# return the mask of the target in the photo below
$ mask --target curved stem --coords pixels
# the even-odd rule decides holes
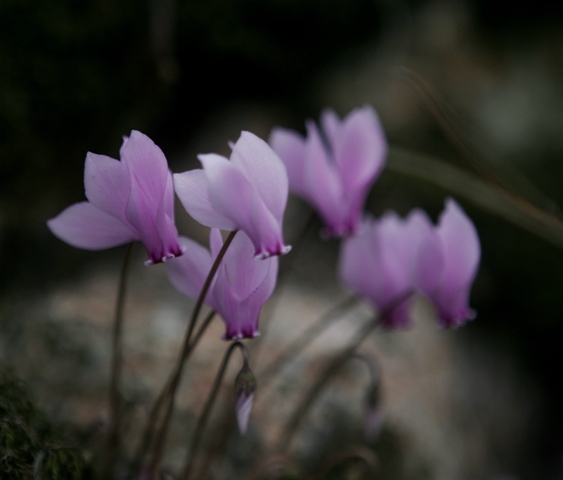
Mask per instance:
[[[184,341],[180,357],[169,383],[165,387],[166,393],[164,394],[167,407],[162,425],[156,435],[155,444],[152,461],[149,466],[148,479],[152,478],[153,473],[160,463],[170,422],[174,409],[175,397],[177,389],[179,385],[185,363],[191,351],[190,346],[190,340],[200,311],[213,279],[226,252],[237,232],[238,231],[229,232],[229,234],[215,260],[205,281],[200,294],[197,299],[190,319],[188,329]]]
[[[238,341],[230,345],[223,358],[223,360],[214,382],[212,389],[206,402],[202,413],[197,424],[192,442],[188,452],[188,459],[179,480],[188,480],[190,476],[193,466],[193,462],[202,439],[203,433],[210,415],[225,372],[231,355],[235,348],[240,348],[246,365],[248,361],[248,353],[246,348],[242,343]]]
[[[147,424],[138,447],[132,461],[132,470],[130,471],[129,478],[132,479],[137,478],[139,474],[142,460],[149,450],[156,426],[157,417],[163,402],[169,390],[170,384],[169,380],[161,392],[151,410]],[[215,311],[210,311],[204,320],[196,333],[189,350],[188,356],[194,349],[210,324],[216,313]]]
[[[328,364],[317,381],[311,387],[294,411],[282,435],[279,447],[280,451],[286,451],[291,443],[293,437],[305,415],[324,388],[330,379],[355,351],[365,339],[376,327],[379,323],[377,318],[374,318],[363,327],[356,336],[341,353]]]
[[[264,379],[261,382],[261,388],[263,388],[285,364],[292,360],[304,350],[319,334],[341,318],[343,313],[357,304],[359,300],[357,296],[352,295],[340,302],[323,315],[318,322],[311,326],[296,339],[272,361],[269,363],[263,371],[257,374]]]
[[[121,395],[119,389],[121,379],[122,363],[122,344],[123,316],[127,284],[127,277],[133,250],[134,243],[130,243],[127,247],[121,269],[120,273],[113,325],[112,336],[112,355],[109,391],[109,425],[103,478],[111,478],[113,474],[113,469],[115,461],[118,455],[120,441],[119,437],[120,429],[121,405]]]

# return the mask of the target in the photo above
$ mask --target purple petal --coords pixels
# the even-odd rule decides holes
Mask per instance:
[[[401,220],[394,214],[387,214],[379,221],[365,220],[360,231],[356,236],[347,238],[343,243],[339,265],[340,276],[343,283],[349,288],[369,300],[383,315],[382,321],[389,326],[405,326],[410,323],[410,312],[411,300],[409,296],[413,289],[411,281],[412,257],[412,238],[409,231],[409,224]]]
[[[236,402],[236,406],[237,424],[241,435],[245,434],[248,428],[249,420],[255,394],[252,393],[248,395],[242,394],[238,396]]]
[[[237,300],[241,302],[248,297],[260,286],[269,270],[269,260],[258,262],[253,259],[254,249],[252,242],[244,232],[238,232],[230,245],[222,265],[222,272],[226,277],[232,293]]]
[[[164,249],[164,256],[161,260],[166,261],[182,255],[182,251],[178,243],[178,232],[174,222],[174,193],[172,175],[168,172],[167,182],[164,196],[157,212],[156,221],[157,230],[159,234],[161,243]]]
[[[177,242],[177,234],[170,214],[173,210],[172,205],[170,174],[165,156],[149,137],[137,131],[132,131],[130,137],[125,139],[120,152],[122,162],[127,169],[130,179],[131,188],[125,211],[125,216],[130,225],[135,229],[147,250],[149,258],[147,264],[158,263],[174,257],[181,254]]]
[[[441,287],[436,299],[437,306],[439,310],[442,324],[446,326],[456,326],[474,317],[474,313],[467,305],[471,285],[475,277],[480,258],[480,244],[476,230],[472,222],[454,200],[448,199],[446,203],[446,207],[440,218],[437,233],[443,243],[446,266]]]
[[[307,199],[315,206],[322,216],[331,234],[337,234],[342,226],[343,216],[344,212],[343,207],[343,193],[334,164],[329,161],[326,150],[316,126],[312,121],[307,123],[308,136],[306,146],[306,156],[305,179],[308,190]]]
[[[266,207],[264,203],[248,180],[238,168],[225,158],[214,154],[198,156],[204,166],[204,171],[207,176],[209,188],[209,201],[217,213],[232,221],[236,228],[245,231],[252,241],[255,248],[255,255],[261,258],[266,258],[271,255],[279,255],[290,250],[284,245],[281,230],[281,224]]]
[[[180,237],[180,244],[183,250],[183,255],[166,263],[166,268],[169,280],[176,289],[182,293],[193,299],[198,298],[206,278],[207,278],[213,262],[210,252],[205,248],[192,240],[185,237]],[[212,294],[213,284],[206,296],[205,303],[214,309],[214,302]]]
[[[166,188],[167,179],[169,170],[165,156],[159,147],[147,136],[137,131],[132,131],[130,137],[124,143],[120,152],[121,156],[121,160],[128,169],[131,179],[131,196],[144,197],[142,202],[134,202],[137,204],[144,204],[156,212]]]
[[[285,166],[281,160],[267,143],[252,133],[243,131],[239,139],[233,147],[231,158],[231,163],[239,169],[252,185],[259,196],[277,221],[281,222],[288,198],[288,178]]]
[[[278,258],[274,257],[258,262],[251,258],[252,245],[249,239],[245,237],[243,232],[239,232],[233,241],[218,272],[217,280],[214,290],[214,297],[218,306],[218,310],[226,324],[225,339],[252,338],[258,335],[258,324],[260,311],[263,305],[272,294],[277,280],[278,264]]]
[[[433,295],[442,283],[444,275],[445,263],[446,260],[444,254],[443,243],[437,234],[435,229],[426,215],[420,211],[410,213],[411,223],[410,237],[418,244],[413,249],[414,255],[412,275],[413,281],[413,285],[422,292],[429,296]]]
[[[338,135],[334,135],[334,157],[345,192],[352,194],[359,189],[364,191],[381,171],[384,165],[385,156],[387,152],[387,143],[382,128],[374,111],[371,107],[367,106],[351,112],[344,121]]]
[[[87,202],[82,202],[70,206],[64,210],[57,216],[47,222],[49,228],[58,238],[75,247],[91,250],[98,250],[112,247],[138,239],[135,233],[126,225],[114,217],[103,212]]]
[[[289,187],[291,191],[303,197],[307,198],[308,187],[305,180],[305,141],[301,135],[293,131],[281,128],[274,128],[270,136],[269,142],[273,149],[283,162],[286,168],[289,181]]]
[[[103,155],[94,154],[89,152],[86,157],[84,177],[85,193],[88,200],[98,209],[126,223],[125,212],[127,202],[130,192],[130,180],[128,170],[122,162]]]
[[[334,150],[338,142],[337,138],[340,134],[342,127],[342,123],[340,119],[336,113],[333,109],[328,108],[323,110],[321,114],[321,127],[326,137],[328,143],[331,149]]]
[[[218,255],[223,245],[223,240],[219,229],[212,228],[210,231],[210,246],[211,254],[213,259],[217,258]]]
[[[447,267],[444,282],[449,285],[455,285],[464,286],[473,281],[476,274],[477,268],[480,258],[480,245],[478,236],[475,227],[471,221],[455,201],[451,199],[447,199],[445,211],[440,216],[437,232],[444,244]]]
[[[231,220],[216,212],[209,199],[208,182],[205,172],[201,169],[197,169],[178,174],[174,174],[174,182],[175,190],[182,204],[190,216],[200,223],[209,227],[232,231],[237,229],[236,224]]]

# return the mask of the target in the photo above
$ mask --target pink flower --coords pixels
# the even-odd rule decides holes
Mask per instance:
[[[252,259],[253,244],[247,235],[241,231],[235,237],[227,250],[205,299],[205,303],[220,314],[226,325],[225,339],[252,338],[259,335],[258,328],[260,310],[273,292],[277,280],[278,260],[275,256],[259,262]],[[188,238],[180,237],[180,243],[185,251],[182,257],[167,264],[168,277],[176,289],[191,298],[197,298],[214,261],[222,246],[223,242],[219,230],[212,229],[210,235],[211,252]]]
[[[149,137],[137,131],[132,131],[130,137],[125,137],[120,151],[121,161],[102,155],[88,153],[86,157],[84,179],[85,191],[88,202],[73,204],[47,223],[50,229],[57,237],[75,247],[92,250],[104,249],[136,240],[141,241],[147,249],[148,257],[146,264],[158,263],[182,255],[178,242],[178,235],[174,222],[174,196],[172,178],[165,156]]]
[[[371,186],[383,168],[387,149],[387,145],[382,128],[375,112],[369,105],[352,111],[342,122],[333,110],[326,110],[320,115],[323,136],[313,121],[307,121],[307,138],[293,131],[280,128],[273,129],[270,138],[270,143],[287,167],[290,190],[309,203],[317,210],[325,222],[326,228],[324,233],[328,236],[348,236],[357,231],[361,218],[361,213]]]
[[[229,231],[242,230],[248,235],[254,245],[254,257],[262,259],[286,253],[291,249],[284,244],[282,233],[282,221],[288,195],[288,182],[286,170],[283,164],[267,143],[247,131],[242,133],[238,141],[233,145],[230,160],[215,154],[198,155],[204,168],[173,175],[177,194],[188,213],[199,222],[207,226]]]
[[[448,198],[445,210],[441,213],[437,227],[433,229],[433,235],[426,236],[421,243],[413,274],[413,283],[418,290],[427,296],[437,310],[440,324],[446,327],[456,327],[475,317],[475,312],[469,308],[468,303],[471,286],[476,275],[480,257],[480,242],[474,225],[454,200]]]
[[[344,240],[342,244],[339,265],[339,273],[342,283],[351,290],[368,300],[382,314],[381,321],[386,327],[405,327],[411,324],[411,309],[414,298],[414,287],[412,279],[412,269],[417,255],[421,236],[426,236],[432,227],[423,211],[415,210],[404,221],[393,213],[388,213],[379,220],[365,219],[357,235]]]
[[[440,324],[447,327],[458,326],[475,316],[474,312],[467,306],[471,286],[475,277],[480,257],[480,246],[475,227],[455,201],[447,199],[445,211],[441,214],[438,226],[433,226],[423,211],[415,210],[404,220],[389,212],[379,221],[369,219],[365,220],[358,235],[347,239],[343,242],[339,266],[340,278],[344,285],[370,301],[382,314],[382,323],[389,327],[404,327],[411,324],[411,310],[414,293],[422,293],[431,301],[437,310]]]

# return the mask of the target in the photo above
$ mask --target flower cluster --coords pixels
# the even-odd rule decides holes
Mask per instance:
[[[381,321],[388,327],[403,327],[411,325],[411,308],[415,293],[422,293],[431,301],[437,310],[440,324],[447,327],[457,326],[474,317],[474,313],[468,306],[469,291],[477,270],[480,257],[479,240],[474,226],[455,201],[449,198],[437,226],[433,226],[424,212],[416,209],[403,221],[394,213],[385,214],[379,221],[369,218],[364,221],[361,231],[357,236],[346,239],[342,244],[339,268],[340,277],[344,285],[370,301],[381,313]]]
[[[163,152],[147,136],[135,131],[125,138],[120,153],[120,161],[101,155],[87,153],[84,178],[87,201],[72,205],[47,223],[51,231],[62,240],[79,248],[102,249],[137,240],[143,242],[148,254],[147,264],[167,262],[169,279],[177,289],[193,298],[198,296],[222,244],[219,230],[238,231],[213,281],[204,302],[218,312],[226,323],[225,339],[251,338],[258,334],[258,317],[262,306],[275,289],[278,266],[277,256],[290,251],[282,236],[282,223],[289,190],[307,200],[325,221],[325,235],[344,237],[339,269],[343,284],[369,300],[382,314],[384,324],[394,327],[409,325],[412,294],[420,291],[437,307],[440,323],[445,326],[457,326],[474,315],[467,305],[470,287],[475,276],[480,254],[478,238],[474,226],[455,202],[449,199],[437,227],[433,226],[422,211],[414,211],[405,221],[388,213],[381,220],[363,219],[363,207],[372,185],[384,167],[387,145],[379,120],[372,107],[366,106],[352,112],[342,120],[330,109],[321,114],[321,129],[313,122],[307,122],[307,137],[279,127],[271,132],[270,145],[249,132],[243,132],[232,148],[230,159],[211,153],[198,156],[203,168],[172,175]],[[210,251],[187,238],[179,237],[174,222],[174,190],[189,215],[211,229]]]
[[[232,341],[220,371],[224,373],[230,352],[239,347],[243,352],[244,364],[235,381],[237,422],[242,435],[246,432],[257,384],[249,365],[247,349],[238,339],[258,337],[260,311],[275,289],[278,272],[278,256],[290,251],[283,238],[282,226],[289,190],[306,200],[325,222],[324,237],[343,237],[339,262],[339,275],[343,284],[372,303],[384,325],[391,328],[410,326],[414,294],[424,294],[436,308],[440,324],[447,327],[459,326],[475,315],[468,305],[469,292],[480,260],[480,246],[475,227],[456,202],[449,199],[436,227],[421,210],[415,210],[404,220],[390,212],[377,221],[362,214],[367,195],[384,167],[387,145],[377,114],[368,106],[353,111],[342,120],[330,109],[321,114],[321,129],[312,121],[307,122],[307,136],[278,127],[272,131],[269,144],[249,132],[243,132],[227,158],[214,154],[198,155],[203,168],[172,175],[163,152],[145,135],[136,131],[124,139],[119,160],[91,153],[86,156],[84,183],[87,201],[72,205],[47,222],[52,232],[63,241],[80,248],[98,250],[134,241],[142,242],[148,253],[147,265],[166,262],[168,278],[174,287],[187,296],[197,300],[176,371],[165,390],[171,410],[187,353],[198,341],[190,339],[202,302],[218,313],[225,323],[224,339]],[[196,220],[210,228],[210,250],[188,238],[179,236],[174,221],[174,191],[187,212]],[[368,395],[366,425],[368,436],[377,437],[382,423],[378,383],[374,381]],[[118,438],[119,385],[112,384],[113,417],[110,438]],[[116,315],[112,378],[118,378],[120,315]],[[167,415],[157,434],[157,444],[164,439],[171,416]],[[220,229],[231,232],[224,243]],[[191,461],[184,470],[187,479]]]

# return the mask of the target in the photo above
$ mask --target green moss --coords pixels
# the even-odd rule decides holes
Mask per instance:
[[[80,449],[65,447],[62,433],[49,424],[46,418],[32,403],[22,382],[7,373],[0,373],[0,479],[21,480],[33,479],[38,480],[60,480],[79,480],[91,478],[91,470]]]

